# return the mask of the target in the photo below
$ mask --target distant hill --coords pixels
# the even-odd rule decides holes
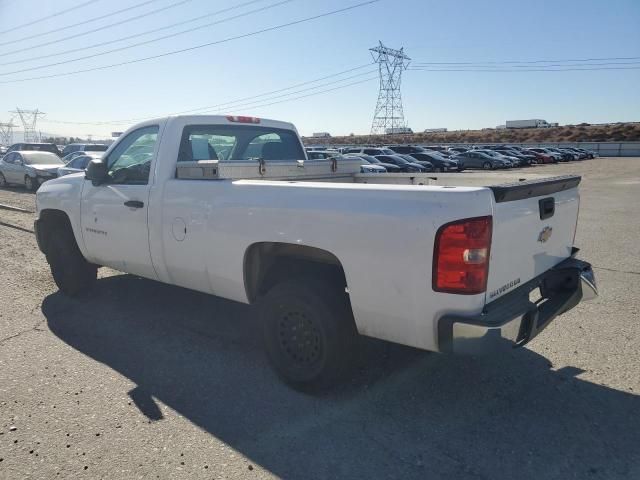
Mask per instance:
[[[592,125],[584,123],[577,125],[570,125],[548,128],[502,129],[466,130],[432,133],[419,133],[403,135],[364,135],[324,138],[303,137],[303,142],[310,145],[331,144],[346,144],[409,143],[413,144],[464,143],[476,144],[489,143],[533,143],[556,142],[619,142],[640,141],[640,122],[605,124]]]

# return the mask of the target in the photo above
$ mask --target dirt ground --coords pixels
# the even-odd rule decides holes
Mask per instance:
[[[582,174],[580,219],[576,241],[581,257],[594,264],[601,296],[561,317],[527,347],[493,357],[455,357],[428,353],[372,340],[364,340],[357,373],[345,387],[319,397],[302,395],[282,385],[267,365],[260,348],[250,307],[102,268],[97,288],[86,298],[74,300],[59,294],[32,233],[34,214],[0,209],[0,479],[45,478],[285,478],[324,479],[347,478],[566,479],[640,478],[640,159],[603,158],[581,162],[534,167],[534,172],[552,175],[575,173]],[[17,188],[0,189],[0,203],[35,211],[35,196]]]

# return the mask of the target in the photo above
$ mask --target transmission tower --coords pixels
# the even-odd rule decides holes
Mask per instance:
[[[24,137],[24,142],[39,142],[39,135],[37,129],[37,121],[38,117],[43,116],[45,113],[38,110],[27,110],[16,107],[16,111],[9,112],[18,115],[23,125]]]
[[[12,123],[12,119],[8,122],[4,123],[0,122],[0,145],[9,145],[13,144],[13,127],[16,126]]]
[[[370,49],[373,59],[379,65],[379,94],[372,123],[371,134],[403,133],[406,128],[403,111],[401,93],[400,89],[401,85],[402,72],[407,68],[411,59],[403,53],[403,47],[399,50],[388,48],[379,41],[379,46]]]

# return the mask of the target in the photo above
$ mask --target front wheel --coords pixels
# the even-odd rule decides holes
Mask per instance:
[[[6,178],[4,176],[0,171],[0,187],[3,187],[7,186]]]
[[[438,173],[442,173],[443,172],[443,168],[441,167],[435,167],[434,170],[434,172]]]
[[[28,176],[29,175],[25,176],[25,188],[29,191],[36,191],[38,186],[37,181]]]
[[[489,162],[484,162],[482,166],[484,170],[491,170],[493,167],[491,163]]]
[[[324,282],[310,277],[286,281],[274,286],[260,301],[260,312],[265,350],[271,364],[282,379],[295,389],[308,392],[323,390],[335,384],[348,373],[352,364],[357,333],[346,293],[330,282]]]
[[[67,295],[72,296],[79,296],[91,289],[97,280],[97,266],[87,262],[78,247],[72,232],[67,228],[56,228],[49,231],[50,238],[47,241],[47,250],[46,257],[50,267],[54,281],[60,290]]]

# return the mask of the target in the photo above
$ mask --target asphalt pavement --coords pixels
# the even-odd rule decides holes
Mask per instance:
[[[535,167],[532,171],[552,175],[575,173],[583,175],[579,226],[576,241],[581,257],[593,263],[601,293],[595,301],[582,304],[557,320],[525,348],[488,357],[456,357],[425,352],[364,338],[356,374],[345,386],[318,397],[292,391],[280,383],[263,358],[252,309],[248,306],[101,268],[99,284],[85,299],[68,299],[58,292],[33,236],[33,213],[0,209],[0,479],[98,478],[113,479],[152,478],[260,478],[333,479],[341,478],[572,479],[640,479],[640,158],[604,158],[587,161]],[[0,203],[35,211],[34,195],[18,188],[0,189]]]

